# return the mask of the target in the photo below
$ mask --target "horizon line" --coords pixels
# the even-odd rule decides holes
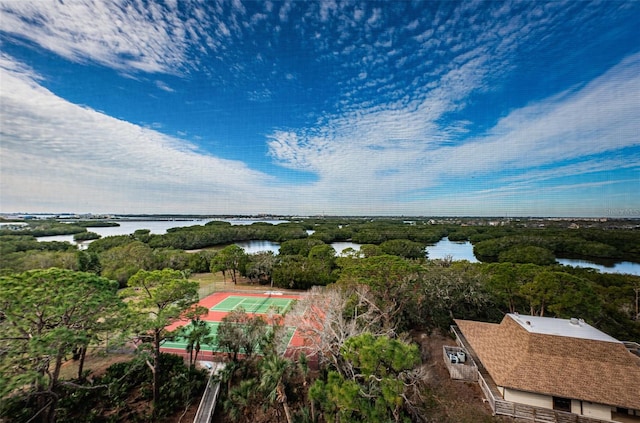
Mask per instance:
[[[91,217],[101,219],[114,219],[132,217],[163,217],[168,218],[172,217],[193,218],[250,218],[254,219],[259,218],[263,219],[268,218],[371,218],[404,219],[431,219],[436,218],[479,219],[583,219],[636,220],[640,219],[640,213],[626,214],[622,213],[605,215],[582,216],[556,215],[439,215],[435,214],[427,215],[401,215],[367,214],[358,215],[322,214],[307,215],[297,214],[274,214],[270,213],[238,214],[223,213],[219,214],[161,213],[99,213],[89,212],[85,213],[63,212],[59,213],[47,212],[0,212],[0,218],[6,219],[11,216],[19,217],[38,216],[49,216],[54,218],[63,216],[67,218],[76,217]]]

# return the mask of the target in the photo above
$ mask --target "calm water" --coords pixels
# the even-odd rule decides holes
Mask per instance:
[[[258,252],[269,251],[273,252],[275,254],[279,254],[280,244],[275,242],[260,240],[254,240],[252,241],[246,241],[235,243],[239,246],[244,249],[246,254],[254,254]],[[357,251],[360,247],[360,244],[349,242],[336,242],[330,244],[339,256],[345,248],[351,248]]]
[[[473,245],[469,242],[451,242],[448,238],[444,238],[436,244],[427,247],[428,259],[441,259],[450,256],[455,260],[467,260],[471,262],[478,262],[473,253]],[[557,263],[577,267],[594,268],[603,273],[622,273],[627,274],[640,275],[640,263],[628,262],[629,261],[618,262],[609,266],[585,260],[557,258]]]
[[[620,273],[625,274],[640,275],[640,263],[629,262],[627,261],[614,263],[613,265],[609,266],[584,260],[558,258],[557,262],[561,264],[576,267],[592,268],[598,270],[603,273]]]
[[[117,227],[103,227],[87,228],[87,230],[98,234],[102,237],[133,234],[136,230],[143,229],[148,229],[153,234],[165,234],[169,228],[184,227],[198,225],[203,225],[214,220],[220,220],[228,222],[234,225],[249,225],[255,222],[264,222],[273,224],[277,224],[287,222],[282,220],[230,219],[199,219],[195,220],[173,220],[131,221],[125,220],[116,222],[121,225]],[[73,235],[59,235],[59,236],[37,237],[38,241],[53,241],[68,242],[76,244],[73,239]],[[86,243],[81,243],[80,248],[82,248]]]
[[[478,262],[473,253],[473,245],[469,242],[451,242],[448,238],[444,238],[434,245],[427,246],[426,250],[428,259],[443,259],[450,257],[456,261],[466,260],[473,263]]]
[[[148,229],[154,234],[165,234],[168,228],[202,225],[214,219],[206,220],[170,221],[119,221],[120,227],[110,227],[88,228],[89,231],[97,233],[104,237],[108,236],[132,234],[139,229]],[[425,247],[429,259],[443,259],[450,256],[454,261],[465,260],[472,262],[478,262],[473,253],[473,245],[469,242],[452,242],[447,238],[443,238],[438,243]],[[620,273],[640,275],[640,263],[628,262],[620,262],[610,265],[604,265],[585,260],[558,258],[557,262],[564,265],[579,267],[593,268],[605,273]],[[279,253],[280,243],[259,240],[235,243],[245,250],[248,255],[263,251],[271,251],[275,254]],[[265,222],[275,224],[282,223],[286,221],[270,220],[230,219],[226,221],[234,225],[247,225],[257,222]],[[351,248],[358,251],[361,245],[350,242],[336,242],[331,244],[337,254],[341,254],[344,249]],[[48,237],[39,237],[38,241],[57,241],[75,243],[72,235],[63,235]],[[80,249],[86,249],[87,242],[78,244]]]
[[[341,255],[344,250],[350,248],[356,251],[359,251],[361,244],[357,244],[352,242],[333,242],[335,243],[331,243],[331,245],[334,249],[338,255]]]
[[[471,262],[478,262],[473,253],[473,246],[468,242],[452,242],[445,238],[434,245],[427,247],[428,258],[433,259],[442,259],[450,255],[455,260],[467,260]],[[253,254],[262,251],[271,251],[275,254],[279,254],[279,243],[260,240],[248,241],[235,243],[244,249],[247,254]],[[362,244],[350,242],[335,242],[330,244],[333,247],[337,254],[341,254],[344,250],[350,248],[358,252]]]
[[[280,244],[276,242],[267,241],[263,240],[255,240],[249,241],[238,242],[235,244],[244,249],[245,253],[250,254],[254,254],[260,252],[264,252],[268,251],[272,252],[277,255],[279,252]]]
[[[203,225],[212,220],[212,219],[206,220],[177,220],[155,221],[117,221],[121,226],[113,227],[97,227],[87,228],[88,231],[96,233],[103,237],[133,234],[136,230],[143,229],[148,229],[153,234],[165,234],[169,228],[182,227],[197,225]],[[73,238],[73,235],[56,235],[58,236],[37,237],[38,241],[54,241],[76,243]],[[85,249],[88,242],[83,242],[78,244],[80,249]]]

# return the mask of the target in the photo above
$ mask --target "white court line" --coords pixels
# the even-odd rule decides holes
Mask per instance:
[[[237,304],[235,305],[231,311],[235,311],[235,310],[246,302],[249,307],[243,307],[247,312],[249,308],[252,308],[259,304],[259,301],[255,301],[250,297],[242,297],[241,301]]]
[[[234,311],[244,303],[246,299],[247,298],[243,297],[240,302],[235,305],[232,309],[232,311]]]

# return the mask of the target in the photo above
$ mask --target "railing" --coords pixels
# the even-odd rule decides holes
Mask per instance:
[[[478,382],[483,393],[494,415],[497,413],[496,399],[492,392],[483,376],[478,371]],[[500,401],[501,403],[505,401]]]
[[[626,347],[629,352],[635,355],[640,357],[640,344],[636,342],[628,341],[623,341],[624,346]]]
[[[213,415],[220,390],[220,382],[215,377],[219,371],[223,369],[225,365],[222,363],[213,363],[209,379],[195,416],[193,422],[196,423],[209,423]]]
[[[599,423],[608,422],[611,420],[606,420],[594,419],[576,414],[522,404],[505,401],[500,401],[496,403],[496,414],[510,416],[522,420],[528,420],[537,423]]]
[[[474,382],[478,380],[478,370],[476,364],[469,354],[466,353],[463,348],[459,347],[443,346],[443,358],[446,366],[452,379]],[[466,359],[464,363],[452,363],[449,354],[456,354],[459,352],[465,352]]]
[[[599,423],[610,422],[610,420],[603,420],[591,418],[572,413],[555,410],[507,401],[494,396],[485,379],[479,374],[479,384],[484,395],[492,410],[494,415],[501,415],[513,417],[522,420],[528,420],[535,423]]]

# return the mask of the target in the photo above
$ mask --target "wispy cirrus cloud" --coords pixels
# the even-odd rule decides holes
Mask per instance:
[[[597,164],[599,154],[640,147],[640,121],[637,117],[640,112],[640,53],[630,57],[586,85],[537,102],[511,112],[485,133],[448,145],[442,142],[455,135],[451,126],[442,127],[439,121],[452,107],[452,100],[435,95],[416,107],[390,110],[379,107],[368,109],[328,121],[322,128],[302,133],[280,132],[272,134],[270,143],[271,155],[283,165],[316,172],[320,178],[319,186],[343,187],[345,199],[349,196],[348,186],[357,186],[359,191],[370,198],[409,195],[413,192],[440,186],[455,178],[495,174],[497,169],[514,171],[520,180],[548,179],[620,168],[618,160],[609,160]],[[546,165],[561,166],[543,176],[538,168]],[[640,166],[637,153],[628,157],[631,168]],[[571,160],[585,161],[581,165],[563,166],[562,162]],[[493,176],[493,183],[516,186]],[[530,185],[517,187],[521,196]]]
[[[162,3],[139,0],[121,1],[76,0],[71,2],[7,1],[0,2],[0,31],[18,38],[28,40],[43,48],[74,62],[83,63],[92,62],[121,71],[172,74],[181,74],[203,63],[192,53],[194,48],[202,52],[216,52],[224,49],[231,32],[239,33],[242,29],[239,17],[244,11],[242,3],[235,1],[228,4],[166,1]]]
[[[176,91],[164,82],[159,80],[156,80],[155,83],[156,86],[160,89],[164,91],[172,93],[173,92],[175,92]]]
[[[640,110],[640,53],[629,57],[603,75],[573,92],[565,92],[514,111],[501,120],[485,135],[459,146],[443,151],[443,155],[451,153],[462,159],[467,165],[454,171],[464,174],[479,172],[488,172],[501,167],[526,168],[618,150],[628,147],[640,147],[640,121],[637,117]],[[482,161],[473,160],[482,156]]]
[[[0,10],[3,16],[0,22],[0,29],[6,33],[29,40],[40,46],[72,61],[81,62],[93,61],[120,70],[135,70],[149,72],[173,72],[183,66],[185,53],[185,28],[172,27],[159,9],[163,6],[152,3],[146,7],[140,2],[125,3],[121,2],[82,1],[72,2],[28,2],[5,1],[0,4]]]
[[[632,148],[621,150],[612,156],[604,158],[599,155],[580,157],[566,164],[558,163],[554,163],[553,167],[544,166],[528,168],[524,171],[497,178],[497,182],[503,186],[509,186],[524,183],[532,185],[540,182],[557,180],[569,178],[579,175],[586,175],[604,173],[613,170],[628,170],[640,172],[640,151],[636,151]]]

